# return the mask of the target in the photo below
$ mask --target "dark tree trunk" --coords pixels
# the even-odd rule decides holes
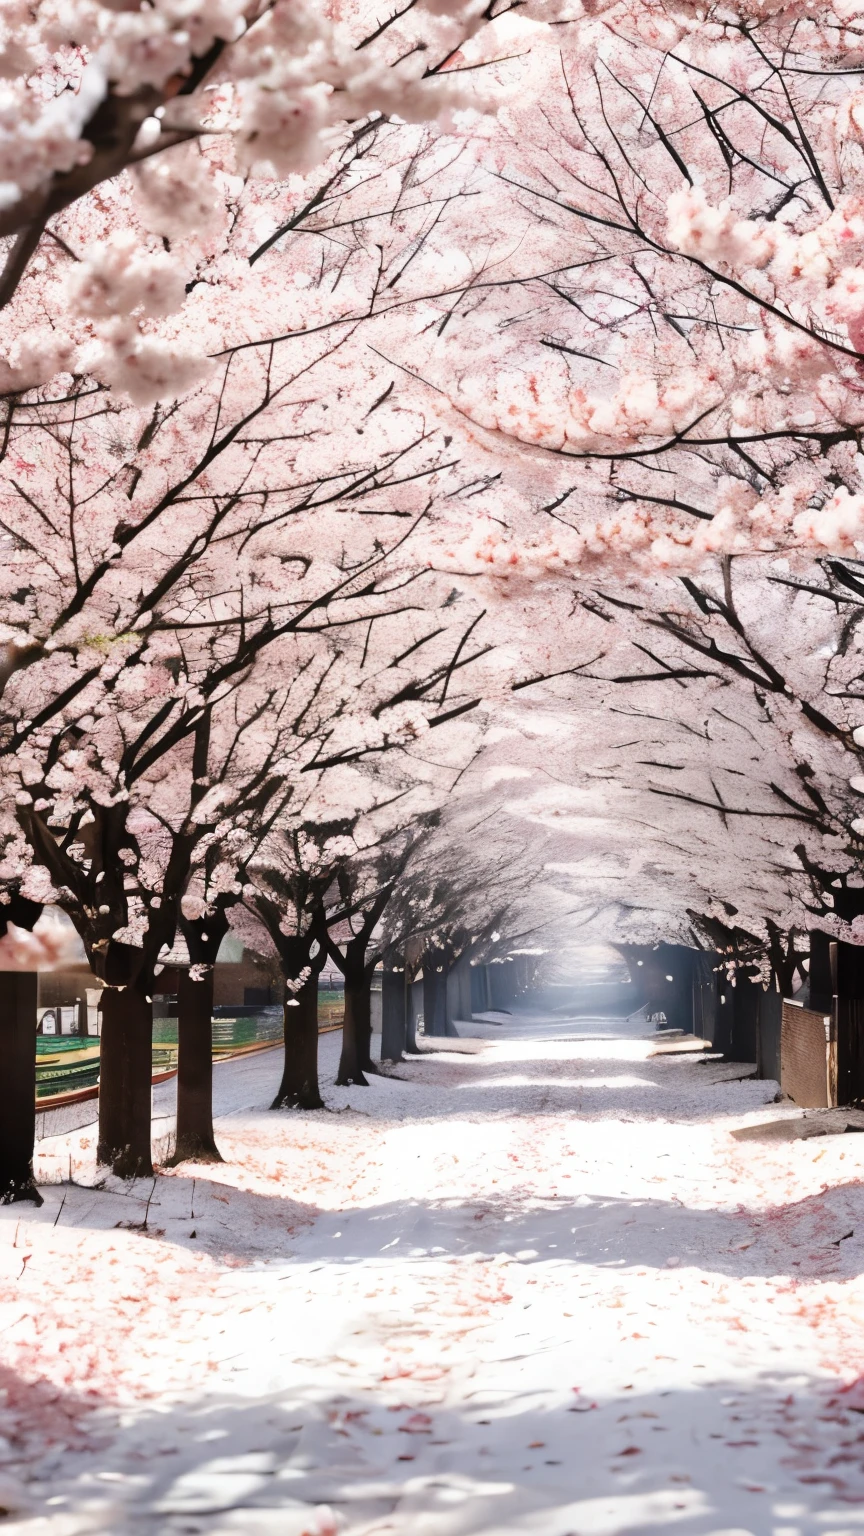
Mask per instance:
[[[176,1146],[172,1164],[188,1160],[203,1162],[223,1161],[215,1143],[212,1119],[212,1015],[215,973],[209,966],[200,980],[193,980],[188,971],[181,970],[178,988],[178,1061]]]
[[[371,982],[375,961],[367,962],[367,952],[373,933],[390,897],[393,884],[389,884],[380,890],[376,898],[364,913],[362,926],[346,944],[344,960],[337,945],[330,944],[330,955],[342,971],[345,982],[345,1008],[342,1051],[336,1083],[340,1085],[353,1084],[368,1086],[364,1072],[379,1072],[371,1057]]]
[[[713,1044],[716,1035],[720,992],[719,980],[722,957],[715,951],[698,951],[694,955],[692,973],[692,1001],[693,1033]]]
[[[758,1053],[758,1020],[760,1003],[763,995],[760,980],[740,973],[733,991],[733,1022],[730,1058],[739,1062],[756,1062]]]
[[[357,1022],[358,1051],[361,1071],[378,1075],[378,1067],[371,1056],[372,1028],[371,1005],[371,986],[372,974],[364,969],[362,977],[358,978],[355,989],[352,985],[352,1000]],[[346,985],[346,999],[348,989]]]
[[[434,951],[424,960],[423,971],[424,1025],[425,1036],[444,1036],[446,1032],[445,999],[446,974],[444,970],[444,957],[442,952]]]
[[[368,1065],[371,1034],[371,1021],[368,983],[363,975],[345,974],[345,1006],[341,1055],[336,1085],[348,1085],[369,1086],[363,1071],[373,1069]]]
[[[448,1037],[457,1037],[457,1032],[453,1021],[459,1014],[459,979],[458,964],[449,955],[445,962],[443,974],[441,979],[442,985],[443,1014],[444,1034]]]
[[[225,906],[219,905],[215,910],[195,919],[181,917],[181,927],[192,964],[202,968],[197,981],[185,970],[181,972],[178,987],[178,1058],[176,1146],[172,1164],[188,1160],[219,1163],[222,1159],[215,1142],[212,1119],[212,1022],[215,962],[222,940],[230,927]]]
[[[101,995],[102,1019],[97,1160],[123,1179],[151,1175],[152,1005],[139,985],[134,983],[122,988],[107,986]]]
[[[516,996],[515,966],[512,960],[506,960],[502,963],[490,965],[487,972],[490,996],[490,1009],[493,1011],[512,1012],[511,1006]]]
[[[471,968],[471,1015],[491,1011],[491,997],[488,974],[489,967],[484,963]]]
[[[815,1011],[827,1013],[831,1011],[833,995],[837,988],[835,979],[832,975],[831,960],[831,935],[813,929],[810,933],[810,963],[808,975],[808,983],[809,1007]]]
[[[781,997],[791,998],[795,990],[795,980],[796,972],[800,978],[804,974],[800,969],[801,957],[796,951],[793,937],[781,931],[776,924],[768,920],[766,924],[769,938],[769,954],[773,973]]]
[[[407,1031],[407,989],[405,972],[385,968],[382,977],[382,1031],[381,1060],[399,1062],[406,1047]]]
[[[178,903],[188,880],[192,852],[204,826],[169,833],[170,849],[158,901],[149,904],[147,925],[140,946],[113,937],[128,922],[131,911],[125,884],[133,866],[142,874],[139,845],[127,825],[129,802],[118,801],[107,807],[93,803],[93,818],[84,836],[90,864],[85,873],[56,839],[50,827],[35,811],[22,807],[19,819],[35,852],[61,889],[71,884],[78,895],[69,904],[70,914],[84,943],[91,969],[105,984],[103,996],[97,1159],[119,1176],[131,1178],[151,1173],[152,988],[159,954],[175,940]],[[194,731],[193,774],[196,781],[205,773],[210,710],[203,710]]]
[[[33,972],[2,972],[0,976],[0,1050],[2,1054],[2,1087],[0,1091],[0,1204],[26,1200],[41,1206],[42,1198],[35,1186],[32,1165],[35,1131],[37,973]]]
[[[780,1082],[780,1052],[783,999],[781,994],[775,990],[761,993],[759,1005],[757,1048],[757,1075],[760,1079]]]
[[[287,988],[283,1012],[285,1053],[282,1080],[271,1109],[294,1107],[309,1109],[319,1109],[324,1107],[319,1088],[318,1075],[318,992],[319,970],[313,967],[310,975],[298,992],[291,994]]]
[[[410,1055],[420,1054],[417,1043],[417,1026],[419,1007],[419,995],[423,990],[423,981],[416,979],[412,982],[406,980],[406,1011],[405,1052]]]

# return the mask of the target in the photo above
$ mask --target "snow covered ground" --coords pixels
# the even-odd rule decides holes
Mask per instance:
[[[343,1530],[377,1536],[471,1536],[475,1533],[587,1536],[674,1531],[686,1536],[842,1536],[864,1529],[864,1269],[863,1136],[843,1135],[786,1142],[733,1139],[732,1128],[796,1115],[767,1082],[719,1080],[730,1073],[695,1057],[650,1056],[651,1043],[632,1034],[593,1039],[583,1024],[528,1027],[487,1025],[479,1051],[430,1054],[361,1089],[332,1087],[339,1035],[321,1040],[327,1112],[276,1115],[265,1110],[279,1077],[275,1051],[215,1068],[220,1167],[184,1167],[130,1189],[113,1180],[94,1188],[92,1125],[41,1141],[37,1163],[46,1204],[0,1210],[0,1505],[10,1510],[5,1528],[54,1536],[101,1532],[287,1536]],[[170,1135],[170,1083],[156,1091],[157,1130]]]

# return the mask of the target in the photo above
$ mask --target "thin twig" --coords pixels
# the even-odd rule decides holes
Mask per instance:
[[[148,1230],[148,1219],[150,1206],[156,1186],[157,1178],[154,1176],[152,1187],[147,1199],[143,1221],[141,1225],[141,1230]]]

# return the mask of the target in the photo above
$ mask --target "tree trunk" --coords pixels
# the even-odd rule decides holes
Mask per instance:
[[[324,1107],[319,1088],[318,1075],[318,993],[319,969],[314,969],[298,993],[292,995],[287,988],[283,1010],[285,1051],[282,1081],[271,1108],[275,1109],[293,1107],[308,1109],[319,1109]]]
[[[208,966],[202,980],[193,980],[187,970],[181,970],[178,988],[178,1057],[176,1145],[172,1165],[187,1160],[219,1163],[222,1159],[215,1143],[212,1119],[212,1016],[214,985],[214,970]]]
[[[378,1075],[378,1065],[373,1061],[371,1053],[372,1031],[371,1002],[371,974],[365,971],[358,980],[353,1004],[357,1020],[358,1052],[361,1070]]]
[[[489,982],[489,966],[484,963],[472,968],[471,979],[471,1015],[491,1011],[491,996]]]
[[[494,1011],[511,1012],[511,1005],[516,996],[515,977],[515,968],[512,960],[506,960],[502,963],[489,966],[488,973],[490,996],[490,1008]]]
[[[460,981],[458,968],[459,962],[448,959],[445,963],[442,981],[442,989],[444,1008],[444,1034],[449,1037],[457,1037],[458,1033],[455,1027],[454,1020],[459,1017]]]
[[[443,955],[436,951],[426,957],[423,967],[424,1031],[426,1036],[444,1036],[446,1032],[445,1011],[445,974],[443,969]],[[442,967],[439,971],[437,962],[440,958]]]
[[[32,1166],[35,1130],[37,973],[33,972],[2,972],[0,976],[0,1049],[2,1056],[2,1087],[0,1091],[0,1205],[26,1200],[41,1206],[42,1198],[35,1186]]]
[[[152,1005],[138,984],[123,987],[107,986],[101,995],[102,1019],[97,1159],[99,1163],[108,1165],[119,1178],[133,1178],[152,1174],[151,1147]]]
[[[423,981],[415,979],[412,983],[406,980],[406,1010],[405,1053],[411,1055],[420,1054],[417,1043],[417,1029],[418,1015],[422,1011],[420,997],[423,991]]]
[[[178,987],[178,1032],[177,1137],[173,1165],[185,1160],[215,1162],[223,1161],[215,1143],[212,1120],[212,1020],[215,973],[214,968],[221,943],[229,927],[225,902],[216,902],[214,909],[197,918],[179,917],[192,965],[199,967],[200,980],[194,981],[187,970],[181,971]]]
[[[470,981],[470,966],[467,953],[463,953],[448,966],[446,974],[446,1031],[449,1036],[458,1037],[455,1021],[471,1021]]]
[[[343,1086],[352,1084],[362,1086],[368,1086],[363,1069],[370,1070],[368,1063],[371,1037],[371,1015],[369,997],[369,985],[362,973],[358,976],[345,975],[345,1011],[344,1015],[342,1049],[336,1083]]]
[[[381,1060],[399,1062],[406,1046],[407,1026],[406,972],[385,968],[382,977],[382,1031]]]

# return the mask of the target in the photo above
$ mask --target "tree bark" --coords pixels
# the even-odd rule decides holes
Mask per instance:
[[[371,985],[372,975],[365,970],[352,987],[352,1001],[357,1021],[356,1025],[360,1066],[362,1071],[378,1075],[378,1067],[371,1056],[372,1028],[371,1005]],[[348,989],[346,985],[346,1007],[347,1003]]]
[[[406,1046],[407,1030],[407,988],[405,971],[385,968],[382,977],[382,1036],[381,1055],[382,1061],[400,1061]]]
[[[423,985],[422,980],[408,981],[406,971],[406,1008],[405,1053],[411,1055],[420,1055],[417,1043],[417,996],[415,987],[422,991]]]
[[[152,1174],[151,1147],[152,1003],[135,983],[122,988],[108,985],[101,994],[102,1020],[97,1161],[108,1166],[120,1178],[132,1178]]]
[[[180,924],[192,964],[204,968],[199,981],[193,980],[188,971],[181,972],[178,988],[178,1059],[176,1147],[172,1165],[187,1160],[219,1163],[222,1159],[215,1142],[212,1119],[212,1022],[214,987],[214,968],[220,945],[229,927],[226,906],[220,902],[213,910],[197,918],[180,917]]]
[[[485,963],[477,968],[478,979],[476,984],[477,998],[477,1007],[473,1006],[476,1000],[472,994],[472,1014],[491,1011],[491,991],[489,983],[489,967]]]
[[[424,1031],[426,1036],[444,1036],[446,1032],[445,1007],[445,985],[444,956],[442,951],[433,951],[424,960],[423,971]],[[440,970],[437,963],[440,959],[442,966]]]
[[[343,1030],[342,1049],[336,1083],[343,1086],[348,1085],[368,1086],[364,1071],[377,1071],[371,1062],[370,1052],[371,1038],[371,1008],[369,995],[370,987],[363,969],[353,972],[351,967],[345,972],[345,1008]]]
[[[359,1021],[354,1005],[355,999],[350,990],[346,978],[345,989],[345,1007],[342,1040],[342,1047],[336,1083],[343,1086],[352,1085],[369,1086],[361,1065],[361,1047],[358,1032]]]
[[[33,972],[0,972],[0,1049],[2,1053],[2,1078],[0,1082],[0,1205],[28,1200],[38,1206],[43,1203],[34,1181],[32,1164],[35,1133],[37,973]]]
[[[470,1020],[470,968],[467,954],[463,953],[446,967],[445,996],[446,1002],[445,1023],[447,1035],[453,1037],[458,1035],[454,1020]]]
[[[181,971],[178,988],[178,1061],[176,1145],[172,1165],[188,1160],[203,1162],[221,1162],[222,1158],[215,1143],[212,1118],[212,1017],[214,986],[214,970],[209,966],[201,980],[193,980],[188,971]]]
[[[319,1088],[318,1075],[318,994],[319,970],[313,967],[312,972],[299,991],[292,995],[287,988],[283,1012],[284,1043],[285,1047],[283,1073],[279,1089],[271,1107],[275,1109],[294,1107],[305,1109],[319,1109],[324,1107]]]

